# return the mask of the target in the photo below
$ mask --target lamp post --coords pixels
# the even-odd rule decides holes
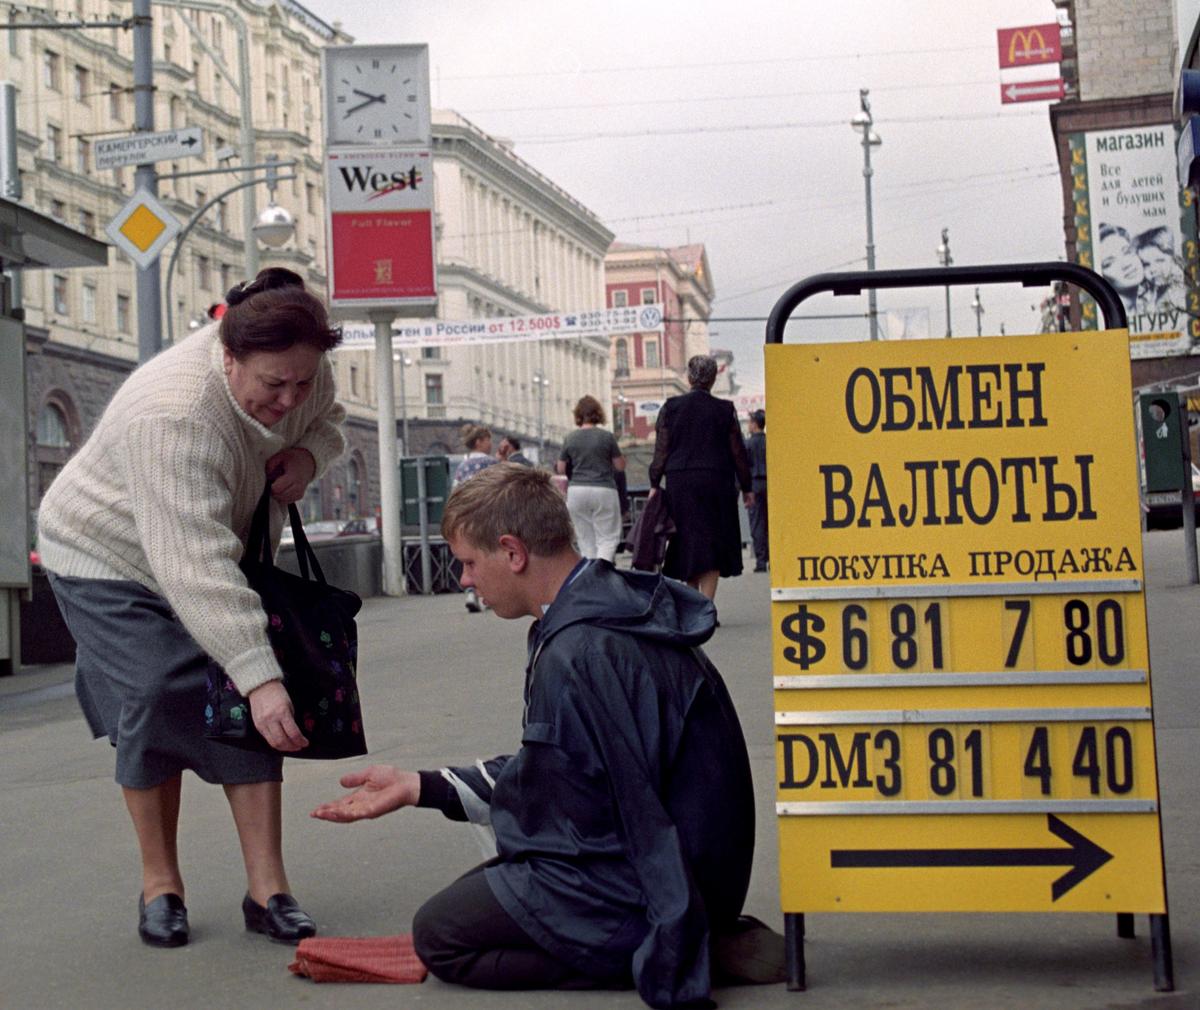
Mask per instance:
[[[393,353],[393,361],[399,364],[401,417],[402,425],[402,443],[401,452],[406,455],[410,454],[405,379],[405,372],[407,367],[413,365],[413,359],[402,353]]]
[[[953,264],[949,243],[948,228],[943,228],[941,234],[941,243],[937,248],[936,253],[938,257],[938,262],[944,267],[949,267]],[[950,288],[948,284],[945,288],[946,330],[945,337],[950,338],[952,334],[951,319]]]
[[[546,388],[550,383],[540,369],[533,374],[532,382],[537,387],[538,403],[537,423],[539,447],[539,464],[543,463],[545,441],[544,432],[544,401]]]
[[[271,155],[263,164],[184,172],[158,177],[164,179],[221,174],[227,172],[265,171],[264,175],[250,178],[232,186],[212,197],[193,213],[177,237],[166,273],[167,333],[169,343],[174,343],[174,329],[172,307],[172,287],[175,268],[186,237],[208,209],[232,193],[263,183],[269,187],[270,203],[259,216],[252,229],[250,242],[260,241],[275,249],[285,244],[294,232],[295,224],[290,213],[273,202],[277,182],[296,178],[295,173],[279,174],[279,167],[294,167],[295,160],[279,161]]]
[[[866,256],[868,272],[875,270],[875,249],[873,235],[872,194],[871,182],[873,174],[870,156],[871,147],[881,145],[882,139],[872,130],[873,122],[868,96],[869,89],[860,89],[860,112],[851,119],[850,125],[861,134],[864,159],[863,175],[865,184],[866,231],[867,235]],[[871,340],[879,340],[877,312],[876,293],[872,287],[868,292],[868,311]]]
[[[982,336],[982,316],[985,310],[981,301],[979,287],[974,288],[974,298],[970,307],[976,316],[977,326],[977,336]]]

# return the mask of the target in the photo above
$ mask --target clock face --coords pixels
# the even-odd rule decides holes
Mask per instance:
[[[358,46],[326,49],[326,92],[327,132],[331,142],[365,145],[407,143],[429,143],[428,52],[426,45],[413,46]]]

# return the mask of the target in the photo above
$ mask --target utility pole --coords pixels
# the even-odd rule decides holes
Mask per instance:
[[[982,336],[982,316],[985,310],[981,301],[979,287],[974,288],[974,299],[970,306],[976,315],[977,329],[977,336]]]
[[[948,228],[943,228],[941,234],[941,243],[936,251],[940,265],[947,267],[951,266],[953,262],[949,245]],[[946,284],[945,292],[946,332],[944,337],[948,338],[952,336],[950,290],[950,286]]]
[[[865,184],[866,229],[867,234],[866,255],[867,269],[872,272],[875,268],[875,249],[873,237],[872,182],[873,171],[870,158],[870,148],[882,144],[881,138],[873,132],[873,118],[870,110],[869,89],[860,89],[860,112],[851,119],[851,126],[861,133],[864,156],[864,164],[863,173]],[[871,341],[879,339],[876,295],[875,288],[869,288],[868,293],[868,311]]]
[[[154,102],[151,0],[133,0],[134,22],[132,31],[135,132],[152,132],[154,128]],[[136,290],[139,364],[146,362],[160,351],[162,346],[160,265],[157,258],[146,267],[136,267]],[[135,190],[143,189],[157,197],[157,173],[154,163],[137,165],[135,173]]]

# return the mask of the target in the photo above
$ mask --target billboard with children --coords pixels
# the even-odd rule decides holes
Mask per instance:
[[[1193,192],[1179,187],[1175,155],[1175,126],[1168,124],[1070,134],[1077,262],[1101,273],[1117,291],[1128,313],[1131,353],[1136,358],[1186,354],[1200,346],[1200,296]],[[1090,329],[1099,326],[1095,302],[1083,295],[1083,326]]]

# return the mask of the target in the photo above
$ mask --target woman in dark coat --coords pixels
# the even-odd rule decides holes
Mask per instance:
[[[668,546],[663,573],[686,582],[713,600],[719,578],[742,574],[741,532],[737,504],[737,486],[742,490],[747,507],[753,504],[750,469],[733,403],[713,397],[710,392],[717,375],[717,362],[712,356],[698,355],[688,361],[689,393],[667,399],[658,416],[654,457],[650,469],[651,496],[657,493],[663,477],[667,477],[668,508],[677,531]]]

